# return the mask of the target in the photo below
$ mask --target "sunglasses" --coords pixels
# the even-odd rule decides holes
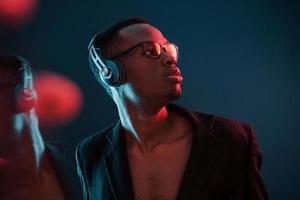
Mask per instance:
[[[145,41],[140,43],[139,43],[116,55],[109,58],[109,59],[113,60],[120,57],[125,55],[129,53],[134,49],[138,47],[143,47],[144,53],[145,56],[151,58],[159,58],[163,52],[164,53],[174,57],[177,61],[178,57],[178,48],[175,44],[169,43],[164,44],[160,44],[156,42],[152,41]]]

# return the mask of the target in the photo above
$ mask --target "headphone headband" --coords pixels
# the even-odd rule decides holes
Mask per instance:
[[[111,86],[117,86],[125,82],[125,72],[121,64],[113,60],[106,60],[102,59],[102,53],[100,48],[96,47],[95,48],[94,41],[97,36],[98,36],[98,32],[92,39],[88,47],[89,54],[89,58],[92,62],[95,67],[99,70],[99,74],[101,78],[101,79],[106,85]],[[95,75],[96,77],[99,75]]]
[[[107,68],[107,67],[100,57],[99,54],[101,55],[100,48],[95,49],[94,44],[91,44],[89,50],[89,54],[93,61],[95,65],[105,78],[110,78],[112,75]]]
[[[30,67],[28,63],[24,62],[22,65],[22,66],[19,70],[21,71],[22,77],[22,83],[25,89],[27,89],[25,88],[33,89],[33,77],[31,72]]]

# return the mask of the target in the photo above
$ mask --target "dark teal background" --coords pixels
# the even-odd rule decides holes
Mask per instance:
[[[251,123],[256,130],[257,138],[264,156],[262,175],[271,198],[275,200],[296,200],[300,199],[299,187],[300,183],[300,102],[300,1],[275,0],[231,1],[212,0],[200,1],[143,1],[63,0],[43,0],[34,19],[28,25],[18,29],[13,29],[1,26],[0,41],[0,54],[19,54],[28,59],[36,70],[47,69],[67,76],[76,82],[82,90],[84,97],[84,107],[79,117],[71,123],[57,130],[44,130],[45,138],[50,141],[66,142],[70,148],[69,154],[72,156],[76,144],[82,139],[109,124],[117,119],[117,110],[114,104],[94,79],[89,69],[87,58],[87,46],[91,37],[97,32],[117,21],[132,16],[141,16],[160,29],[168,39],[178,45],[180,50],[180,65],[184,78],[182,98],[177,102],[193,110],[220,115],[242,121]]]

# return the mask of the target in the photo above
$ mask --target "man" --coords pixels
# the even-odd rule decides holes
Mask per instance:
[[[256,142],[254,133],[249,125],[223,118],[190,111],[182,107],[170,103],[181,96],[181,89],[182,77],[177,65],[178,57],[178,48],[166,39],[159,30],[143,20],[133,18],[118,23],[94,37],[89,47],[89,57],[92,69],[97,79],[110,95],[117,105],[120,120],[97,133],[84,140],[78,145],[76,153],[78,172],[82,184],[85,199],[152,200],[167,200],[182,199],[186,200],[213,199],[249,199],[253,200],[268,199],[260,174],[262,156]]]
[[[36,103],[37,97],[33,84],[33,78],[29,62],[19,57],[13,56],[0,56],[0,123],[0,200],[63,200],[67,199],[74,200],[79,192],[71,191],[73,187],[67,176],[68,167],[63,159],[62,152],[58,147],[44,143],[39,129],[38,122],[34,107]]]

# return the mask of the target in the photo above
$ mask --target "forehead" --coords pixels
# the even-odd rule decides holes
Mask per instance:
[[[127,48],[133,45],[143,41],[148,41],[148,40],[157,42],[161,44],[165,43],[168,41],[167,40],[160,31],[156,28],[148,24],[136,24],[129,26],[120,30],[119,35],[120,35],[122,40],[122,44],[121,46],[127,47]]]

